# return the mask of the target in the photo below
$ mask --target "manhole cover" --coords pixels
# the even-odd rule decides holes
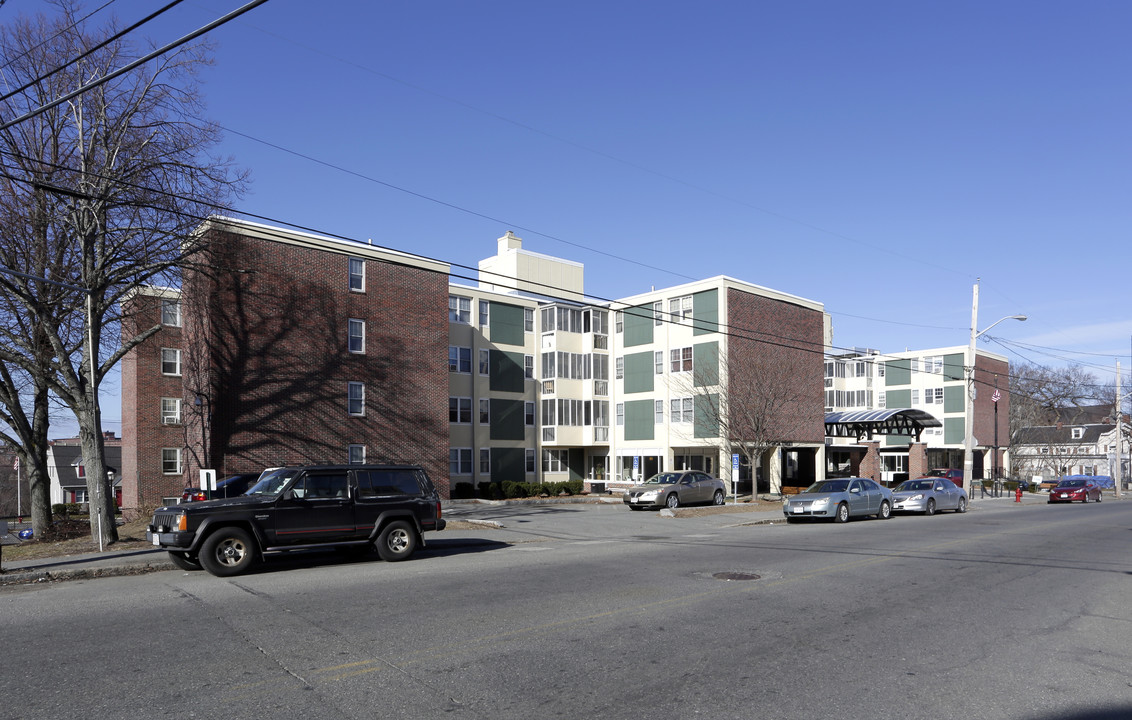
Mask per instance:
[[[712,575],[713,579],[728,581],[745,581],[758,580],[761,576],[755,573],[727,571],[729,572],[719,572]]]

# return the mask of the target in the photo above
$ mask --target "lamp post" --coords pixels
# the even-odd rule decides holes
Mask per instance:
[[[974,447],[973,424],[974,402],[976,391],[974,382],[976,353],[976,339],[1000,323],[1012,319],[1022,321],[1027,320],[1027,316],[1019,314],[1004,317],[996,321],[981,331],[977,331],[979,280],[977,279],[973,289],[973,300],[969,344],[965,367],[966,393],[965,414],[963,486],[970,500],[975,497],[972,490],[973,472],[973,451]]]

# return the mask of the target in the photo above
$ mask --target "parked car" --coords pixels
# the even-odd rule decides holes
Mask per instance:
[[[924,477],[903,482],[893,490],[892,498],[893,502],[892,511],[897,512],[917,512],[933,516],[937,510],[953,510],[960,513],[966,512],[968,508],[968,500],[967,493],[950,480],[940,477]]]
[[[204,569],[218,577],[242,574],[267,556],[313,548],[374,549],[384,561],[406,560],[425,543],[425,532],[445,529],[438,492],[422,467],[414,465],[350,465],[277,468],[266,472],[244,496],[158,507],[146,532],[148,542],[168,551],[171,562],[184,570]]]
[[[1085,503],[1092,501],[1100,502],[1103,498],[1100,486],[1091,480],[1083,477],[1062,479],[1050,492],[1047,503],[1073,502],[1078,501]]]
[[[847,522],[851,517],[874,515],[882,520],[891,517],[892,503],[892,492],[868,478],[845,478],[817,481],[797,495],[787,497],[783,505],[783,511],[788,523],[800,518],[830,518],[839,523]]]
[[[262,473],[245,473],[232,475],[218,481],[216,489],[211,495],[211,499],[234,497],[245,494],[250,487],[255,484]],[[181,503],[208,500],[208,492],[200,488],[190,487],[184,489],[181,499]]]
[[[939,477],[948,479],[958,486],[961,486],[963,481],[963,469],[933,469],[926,473],[925,477]]]
[[[726,490],[725,482],[700,471],[675,471],[658,473],[643,483],[626,490],[623,495],[623,502],[633,510],[661,507],[675,508],[681,505],[700,503],[724,505]]]

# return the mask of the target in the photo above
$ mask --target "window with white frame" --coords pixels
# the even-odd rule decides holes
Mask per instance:
[[[1071,435],[1072,439],[1079,439],[1083,438],[1084,434],[1084,428],[1079,427],[1075,427],[1071,429]]]
[[[534,426],[535,422],[535,403],[532,401],[524,401],[524,424],[529,427]]]
[[[470,424],[472,420],[472,405],[470,397],[449,397],[450,415],[450,423],[465,424]]]
[[[692,310],[692,296],[689,295],[676,298],[669,299],[669,312],[672,322],[679,323],[686,323],[691,320]]]
[[[673,423],[694,423],[694,399],[691,397],[684,398],[675,398],[670,401],[670,421]]]
[[[478,368],[480,376],[488,376],[490,373],[490,350],[482,348],[479,351],[479,361]]]
[[[534,309],[528,307],[524,309],[524,332],[534,332]]]
[[[352,318],[348,320],[348,349],[350,353],[361,354],[365,352],[365,321],[360,319]]]
[[[615,379],[624,379],[624,357],[617,357],[615,360]]]
[[[163,298],[161,301],[161,324],[166,326],[175,327],[181,327],[182,322],[181,315],[181,303],[178,299]]]
[[[885,372],[886,366],[885,362],[879,362],[876,364],[877,368],[877,374],[878,378],[885,378]]]
[[[924,400],[925,404],[943,404],[943,388],[927,388],[924,392]]]
[[[664,400],[656,400],[654,403],[654,424],[661,425],[664,423]]]
[[[919,358],[913,357],[909,359],[909,367],[911,373],[915,373],[919,372]]]
[[[365,386],[363,382],[352,381],[348,383],[348,414],[352,416],[360,416],[364,415],[365,390]]]
[[[568,467],[568,449],[544,449],[543,454],[543,472],[564,472]]]
[[[464,475],[472,475],[472,448],[450,448],[449,473],[450,476]]]
[[[861,360],[853,362],[853,377],[866,377],[867,373],[867,366],[865,361]]]
[[[911,389],[911,404],[914,406],[920,404],[919,393],[919,389]]]
[[[491,474],[491,452],[489,448],[481,448],[479,451],[479,471],[481,475],[488,476]]]
[[[878,409],[886,409],[886,391],[880,391],[877,395],[877,405]]]
[[[449,295],[449,320],[456,323],[471,324],[471,298],[461,296]]]
[[[536,466],[535,464],[536,456],[534,448],[525,448],[525,472],[528,474],[532,474],[536,472]]]
[[[479,398],[479,425],[490,425],[490,398]]]
[[[366,446],[362,444],[350,444],[348,447],[348,464],[364,464],[366,461]]]
[[[162,458],[162,473],[166,475],[178,475],[182,474],[181,455],[181,448],[162,448],[161,452]]]
[[[535,369],[534,356],[529,354],[524,356],[524,375],[525,379],[534,379],[535,375]]]
[[[454,373],[471,374],[471,347],[449,346],[449,371]]]
[[[176,376],[181,376],[181,350],[172,348],[161,348],[161,370],[163,375]]]
[[[161,423],[167,425],[181,424],[181,412],[182,402],[180,398],[163,397],[161,400]]]
[[[943,374],[943,356],[927,356],[923,358],[923,370],[925,373],[938,374]]]
[[[489,302],[486,300],[478,300],[479,316],[479,323],[480,327],[487,327],[489,323]]]
[[[693,367],[692,352],[691,346],[682,348],[675,348],[670,351],[670,369],[671,373],[691,372]]]
[[[360,258],[351,257],[348,262],[349,284],[349,290],[353,292],[365,292],[365,261]]]
[[[596,335],[608,336],[608,315],[606,311],[594,309],[591,314],[592,316],[592,332]]]
[[[617,426],[625,426],[625,407],[624,403],[617,403],[615,408],[616,418],[616,422]]]
[[[660,326],[663,322],[663,301],[658,301],[653,303],[653,308],[654,326]]]
[[[623,311],[618,310],[615,314],[615,333],[619,334],[623,332],[624,322],[623,315]]]
[[[663,351],[654,351],[654,364],[655,374],[660,375],[664,373],[664,355]]]

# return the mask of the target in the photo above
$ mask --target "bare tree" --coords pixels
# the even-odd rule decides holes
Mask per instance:
[[[197,119],[202,109],[196,72],[209,61],[208,47],[200,44],[184,46],[0,132],[0,161],[14,191],[0,201],[8,204],[5,218],[21,217],[30,226],[41,223],[48,260],[40,277],[64,281],[73,291],[43,331],[52,357],[47,376],[48,387],[72,410],[78,422],[92,516],[111,520],[116,506],[107,477],[97,389],[108,371],[133,347],[160,331],[160,325],[144,328],[129,337],[120,337],[120,300],[137,286],[153,283],[177,286],[180,261],[195,251],[193,230],[202,219],[222,208],[243,187],[244,177],[228,159],[209,155],[220,139],[217,127]],[[0,111],[5,118],[22,117],[92,81],[106,77],[143,54],[125,39],[113,40],[74,63],[70,62],[114,35],[115,25],[90,30],[69,0],[60,0],[56,17],[20,17],[0,30],[0,59],[7,88],[29,87],[3,100]],[[18,286],[4,287],[27,318],[35,314],[34,298]],[[113,522],[92,523],[92,537],[110,543],[118,537]],[[38,206],[46,208],[42,218],[31,216]]]

